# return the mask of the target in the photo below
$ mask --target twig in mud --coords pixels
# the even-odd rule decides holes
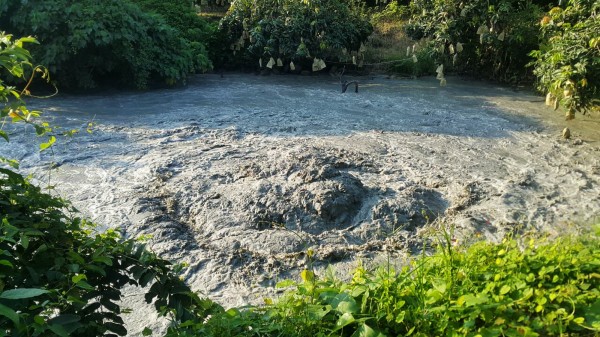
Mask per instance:
[[[343,75],[345,71],[345,66],[344,66],[340,74],[340,80],[342,91],[340,92],[345,93],[349,85],[354,84],[355,86],[355,93],[358,93],[358,81],[346,81],[342,79]]]

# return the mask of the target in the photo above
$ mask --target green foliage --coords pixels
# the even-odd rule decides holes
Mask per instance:
[[[214,35],[216,28],[210,25],[201,17],[196,12],[195,8],[191,5],[189,1],[173,0],[130,0],[137,4],[145,11],[161,15],[165,20],[168,25],[176,29],[183,38],[187,40],[194,56],[194,69],[203,71],[211,68],[212,64],[208,56],[206,45],[211,40]]]
[[[560,104],[564,105],[567,110],[566,119],[572,119],[576,111],[584,111],[592,105],[600,105],[600,3],[591,1],[570,0],[562,7],[554,7],[542,19],[540,23],[542,33],[544,40],[539,49],[531,53],[535,60],[532,64],[538,80],[538,90],[548,94],[547,104],[553,104],[556,108]]]
[[[530,60],[527,54],[538,46],[538,31],[535,24],[542,16],[542,7],[531,0],[478,0],[474,1],[446,0],[431,1],[423,0],[416,0],[411,3],[413,13],[412,22],[406,26],[406,33],[414,39],[427,38],[431,40],[431,49],[436,53],[438,62],[447,66],[454,65],[456,70],[474,75],[488,77],[496,80],[514,83],[527,77],[526,65]]]
[[[221,308],[210,301],[201,299],[188,288],[178,276],[181,269],[149,252],[144,245],[132,240],[123,240],[112,230],[97,234],[92,223],[70,215],[76,213],[68,202],[44,193],[27,179],[8,168],[0,167],[0,327],[0,336],[111,336],[127,334],[121,314],[125,312],[118,303],[122,298],[122,290],[125,285],[150,286],[144,298],[149,303],[153,303],[159,313],[170,316],[175,321],[201,317]],[[31,38],[13,39],[11,35],[1,34],[0,39],[0,69],[17,78],[26,79],[27,68],[31,67],[29,51],[22,46],[26,42],[37,42]],[[27,93],[27,87],[20,91],[8,86],[0,79],[1,118],[32,124],[38,133],[51,129],[47,124],[37,124],[34,119],[40,113],[28,111],[21,97]],[[50,140],[41,146],[42,151],[52,145],[56,137],[51,136]],[[17,162],[0,157],[2,163],[17,167]],[[40,71],[44,77],[48,74],[36,66],[32,72]],[[3,132],[2,136],[8,142],[8,135]]]
[[[274,305],[268,299],[266,306],[224,312],[200,323],[189,323],[185,328],[195,327],[193,331],[171,331],[172,336],[224,336],[398,336],[542,336],[557,335],[584,336],[600,332],[600,238],[597,233],[587,237],[563,238],[553,241],[526,239],[522,242],[506,238],[501,244],[481,242],[466,248],[453,246],[447,236],[435,254],[414,259],[397,272],[389,266],[383,266],[372,273],[358,266],[350,282],[339,281],[332,273],[319,279],[310,268],[302,272],[300,282],[282,281],[277,286],[292,289]]]
[[[279,67],[292,61],[298,64],[309,64],[315,58],[331,61],[360,59],[365,50],[361,47],[373,29],[365,16],[359,3],[354,1],[330,0],[308,0],[304,1],[288,0],[240,0],[232,4],[226,16],[222,19],[219,28],[224,48],[223,52],[233,56],[224,62],[241,62],[246,65],[257,66],[261,58],[265,67],[271,59],[282,59]]]
[[[40,111],[28,110],[21,97],[30,95],[28,88],[36,75],[40,75],[44,80],[49,80],[49,74],[45,68],[38,66],[34,67],[31,63],[31,54],[24,46],[25,43],[37,44],[37,40],[30,37],[26,37],[14,40],[12,35],[6,34],[0,31],[0,73],[5,73],[13,78],[18,79],[27,80],[25,87],[20,90],[13,86],[7,85],[1,77],[0,80],[0,102],[3,106],[0,110],[0,118],[5,119],[9,118],[13,123],[22,122],[30,124],[34,126],[37,134],[40,136],[52,132],[52,128],[47,124],[37,124],[32,121],[40,115]],[[50,134],[47,142],[40,144],[41,150],[49,148],[55,142],[55,136]],[[9,165],[17,168],[18,164],[16,161],[0,156],[0,162],[9,164]],[[4,122],[0,126],[0,135],[5,141],[9,141],[8,134],[3,130]]]
[[[145,298],[162,314],[172,314],[174,319],[190,319],[213,307],[212,302],[200,300],[177,276],[178,269],[145,249],[144,245],[131,240],[122,241],[117,233],[110,230],[100,234],[94,232],[94,227],[84,220],[66,215],[74,211],[65,201],[46,194],[19,175],[9,170],[0,169],[0,211],[2,215],[0,227],[0,323],[4,334],[36,336],[52,333],[61,336],[99,336],[111,332],[118,335],[126,335],[121,315],[124,311],[118,303],[122,298],[122,288],[127,285],[151,286]]]
[[[77,1],[57,0],[45,1],[15,1],[8,4],[0,14],[0,29],[9,30],[20,35],[35,35],[44,47],[32,48],[32,53],[38,62],[45,64],[61,85],[87,88],[102,84],[143,88],[153,80],[162,80],[170,84],[184,80],[188,73],[205,69],[206,61],[199,59],[199,47],[194,49],[181,33],[167,24],[162,17],[142,11],[140,7],[127,1],[115,0],[101,1],[83,0]]]
[[[399,5],[396,1],[391,2],[380,11],[378,11],[372,14],[371,19],[374,24],[376,24],[382,21],[401,21],[410,14],[409,6],[403,5]]]

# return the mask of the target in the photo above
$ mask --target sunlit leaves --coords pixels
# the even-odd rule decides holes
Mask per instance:
[[[47,142],[42,143],[39,145],[40,149],[40,151],[43,151],[49,148],[55,143],[56,139],[56,137],[54,136],[50,136]]]
[[[598,105],[598,93],[600,86],[600,52],[597,35],[600,30],[600,21],[596,15],[600,8],[597,3],[582,1],[570,1],[563,4],[563,7],[554,7],[549,11],[540,25],[540,29],[544,39],[539,49],[529,53],[535,60],[531,64],[538,79],[538,90],[545,93],[549,94],[555,107],[560,104],[566,108],[566,119],[573,119],[575,111],[584,112],[593,105]]]
[[[413,13],[412,20],[405,27],[406,33],[413,39],[427,38],[430,44],[430,52],[435,56],[437,64],[453,65],[452,70],[511,83],[522,81],[528,75],[526,65],[530,60],[527,53],[538,46],[539,33],[535,24],[540,18],[543,8],[532,1],[510,0],[491,1],[479,0],[473,1],[451,0],[429,1],[416,0],[411,2]],[[461,54],[452,53],[453,49]]]
[[[299,276],[304,282],[279,282],[284,287],[294,286],[275,303],[270,303],[268,308],[252,307],[242,310],[232,310],[233,314],[217,315],[196,327],[197,335],[210,336],[233,335],[237,336],[278,335],[294,337],[307,336],[453,336],[458,335],[481,336],[539,336],[567,334],[574,336],[585,331],[600,332],[600,294],[597,290],[600,285],[600,279],[596,271],[600,263],[600,239],[596,236],[573,238],[564,238],[554,242],[529,240],[526,246],[511,239],[504,240],[501,244],[477,243],[470,247],[442,247],[434,254],[421,256],[397,272],[387,266],[371,272],[359,266],[349,282],[341,282],[333,277],[308,277],[306,271]],[[173,330],[171,336],[180,336]]]

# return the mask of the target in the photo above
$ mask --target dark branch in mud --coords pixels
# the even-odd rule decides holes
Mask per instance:
[[[356,85],[355,86],[355,93],[358,93],[358,81],[349,81],[343,80],[343,75],[345,71],[345,67],[344,67],[341,72],[340,75],[340,80],[342,91],[340,92],[344,93],[346,92],[348,87],[352,84]]]

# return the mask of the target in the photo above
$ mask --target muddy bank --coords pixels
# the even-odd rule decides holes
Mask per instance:
[[[151,235],[151,246],[165,257],[190,264],[185,276],[192,287],[228,307],[260,302],[274,292],[270,287],[283,277],[294,277],[305,262],[305,250],[312,246],[321,265],[333,264],[342,273],[356,265],[357,260],[374,261],[391,253],[403,256],[416,248],[435,220],[455,224],[458,242],[481,236],[495,241],[508,232],[531,230],[558,233],[569,228],[571,223],[586,224],[600,216],[600,128],[597,119],[579,116],[575,122],[563,122],[560,114],[545,107],[539,97],[488,84],[452,80],[442,89],[434,79],[390,80],[382,77],[360,78],[360,92],[341,94],[337,78],[313,77],[230,75],[223,77],[208,75],[195,78],[187,88],[141,93],[62,97],[33,103],[52,114],[55,123],[67,128],[79,127],[94,119],[95,132],[81,135],[56,147],[54,153],[36,154],[33,144],[2,151],[20,159],[24,168],[42,174],[46,163],[53,161],[59,168],[51,173],[51,183],[59,185],[58,192],[70,200],[86,215],[105,226],[119,228],[128,236]],[[574,135],[570,141],[560,138],[561,129],[568,125]],[[132,332],[143,329],[142,323],[133,324]]]

